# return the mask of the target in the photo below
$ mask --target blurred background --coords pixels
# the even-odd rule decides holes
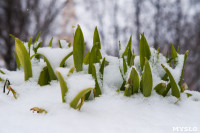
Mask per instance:
[[[14,42],[9,35],[10,33],[24,41],[28,41],[31,36],[35,39],[37,33],[41,32],[41,40],[43,40],[43,45],[47,45],[53,35],[54,48],[58,43],[58,39],[64,39],[70,42],[73,42],[73,35],[74,29],[71,27],[80,24],[83,31],[87,47],[90,48],[92,44],[92,39],[95,26],[97,26],[99,31],[102,44],[107,53],[111,55],[118,56],[118,41],[121,41],[122,45],[126,45],[131,34],[133,37],[133,43],[136,53],[138,53],[139,39],[140,33],[144,33],[150,46],[157,48],[160,47],[160,50],[165,54],[170,48],[170,43],[176,46],[174,47],[180,46],[180,53],[184,54],[185,50],[189,50],[189,54],[186,65],[184,75],[184,82],[186,82],[191,90],[196,90],[200,91],[200,0],[121,0],[44,0],[0,0],[0,66],[12,70],[16,70],[16,66],[13,53],[14,47]]]

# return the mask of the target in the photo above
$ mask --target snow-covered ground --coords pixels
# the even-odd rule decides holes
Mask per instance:
[[[105,68],[104,83],[103,94],[99,97],[84,103],[84,104],[80,111],[74,110],[66,103],[62,103],[59,83],[56,81],[51,82],[51,85],[41,87],[31,79],[28,81],[24,82],[24,77],[23,72],[19,71],[15,72],[6,71],[6,77],[10,80],[13,89],[17,92],[18,98],[16,101],[13,97],[11,92],[9,95],[2,93],[3,83],[0,83],[0,133],[75,133],[150,133],[168,133],[173,132],[173,128],[180,127],[178,128],[185,127],[193,128],[196,132],[200,132],[200,93],[193,91],[185,91],[192,94],[192,97],[187,98],[186,94],[181,94],[181,101],[175,104],[177,100],[175,97],[171,96],[163,97],[152,91],[152,97],[146,98],[141,94],[137,94],[130,97],[126,97],[121,93],[116,92],[116,90],[120,84],[116,84],[122,79],[119,79],[120,73],[115,71],[116,69],[111,66]],[[29,110],[34,107],[41,107],[49,112],[46,114],[41,114],[33,113]],[[111,84],[106,84],[107,81]]]

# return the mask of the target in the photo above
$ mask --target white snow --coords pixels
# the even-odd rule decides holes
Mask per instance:
[[[71,51],[72,53],[72,48],[67,49],[57,48],[43,47],[44,48],[39,48],[37,52],[45,55],[45,56],[49,61],[54,71],[57,69],[55,68],[58,68],[63,58],[69,54]]]
[[[200,132],[200,119],[199,115],[200,109],[200,93],[198,92],[188,90],[181,94],[181,100],[177,102],[177,98],[170,95],[163,97],[152,91],[151,97],[145,98],[141,92],[130,97],[125,97],[123,92],[116,92],[116,90],[120,88],[123,81],[119,68],[122,64],[117,57],[114,57],[102,54],[110,64],[104,68],[102,95],[85,102],[80,111],[74,110],[69,106],[69,102],[82,90],[95,87],[95,82],[92,75],[87,74],[88,69],[88,65],[83,65],[83,72],[75,72],[69,76],[67,76],[72,65],[74,64],[69,62],[69,66],[65,68],[60,68],[59,65],[61,61],[72,49],[67,49],[53,48],[55,49],[49,48],[39,48],[37,52],[44,54],[50,62],[54,70],[61,72],[67,84],[69,90],[66,96],[67,103],[62,103],[61,92],[59,81],[52,81],[49,85],[40,87],[37,83],[37,80],[41,71],[46,64],[42,58],[39,62],[35,60],[32,60],[33,72],[33,78],[31,78],[27,81],[24,81],[24,74],[23,70],[13,71],[2,69],[6,74],[0,74],[1,79],[10,79],[11,87],[16,91],[18,98],[15,100],[11,93],[8,95],[3,92],[3,88],[4,82],[0,82],[0,109],[0,133],[67,133],[65,132],[74,133],[136,133],[172,133],[174,127],[191,127],[197,129],[197,132]],[[154,85],[155,83],[162,82],[161,78],[164,74],[164,69],[159,65],[162,63],[168,67],[164,56],[160,55],[158,61],[156,57],[156,53],[152,53],[152,57],[149,61],[152,69]],[[170,69],[177,82],[177,80],[180,76],[180,71],[182,63],[178,63],[176,69]],[[29,110],[34,107],[38,107],[47,110],[48,114],[41,114],[33,113]],[[141,75],[139,56],[135,56],[135,68]],[[179,54],[178,58],[183,62],[183,56]],[[98,76],[99,65],[95,64]],[[187,98],[186,93],[192,93],[191,97]],[[127,75],[129,75],[131,68],[128,68]],[[179,72],[174,72],[178,70]]]
[[[70,70],[70,69],[66,67],[67,68],[60,67],[55,70],[63,74],[61,75],[65,78],[66,78]]]
[[[37,82],[39,78],[41,72],[46,65],[46,61],[45,63],[43,59],[40,59],[39,63],[37,60],[33,60],[31,61],[32,67],[32,72],[33,76],[32,79]]]
[[[162,54],[163,53],[160,53],[158,54],[157,50],[153,49],[155,48],[150,48],[151,52],[151,57],[149,61],[150,65],[151,65],[151,69],[153,78],[153,86],[154,88],[157,84],[161,83],[165,83],[167,81],[164,81],[161,79],[165,74],[166,73],[162,66],[160,65],[162,64],[168,68],[169,66],[166,59]]]
[[[103,84],[108,86],[112,88],[115,88],[115,90],[120,88],[123,81],[120,71],[119,66],[119,61],[117,57],[107,56],[106,57],[106,61],[110,62],[108,63],[110,64],[106,67],[104,69]],[[103,91],[106,91],[104,88]]]
[[[7,133],[64,133],[68,132],[79,133],[79,132],[86,133],[103,133],[101,132],[110,133],[131,133],[135,132],[146,133],[152,132],[157,133],[169,133],[173,132],[173,127],[187,126],[192,127],[196,127],[200,132],[200,119],[199,115],[200,99],[200,92],[186,91],[194,95],[188,99],[185,94],[181,94],[181,101],[174,105],[176,98],[171,96],[163,97],[153,93],[151,97],[146,98],[141,94],[134,95],[130,97],[124,97],[122,93],[115,92],[115,88],[107,87],[103,87],[107,91],[98,98],[84,103],[84,104],[80,112],[69,107],[68,103],[61,103],[61,96],[59,82],[52,82],[51,85],[41,87],[35,83],[31,82],[25,82],[20,85],[11,81],[13,89],[15,89],[19,96],[17,100],[13,98],[11,93],[7,95],[0,92],[0,126],[1,124],[0,133]],[[29,109],[33,107],[38,107],[46,109],[49,113],[43,114],[32,113]],[[9,75],[16,75],[16,72],[10,72]],[[0,83],[0,87],[2,88],[4,84]],[[19,79],[17,83],[21,82]],[[21,78],[22,82],[23,78]]]
[[[66,99],[67,102],[71,102],[79,92],[85,89],[91,88],[95,88],[95,82],[93,78],[92,79],[92,75],[88,74],[82,74],[76,73],[78,74],[74,74],[68,77],[66,82],[69,89],[67,94]]]
[[[33,47],[36,45],[31,45],[30,50],[30,56],[34,55],[35,54],[33,50]],[[28,43],[29,42],[24,42],[24,46],[26,47],[27,52],[29,52]],[[39,44],[39,42],[36,43]]]
[[[65,49],[71,48],[67,45],[70,45],[68,44],[70,43],[65,40],[60,40],[60,43],[62,48],[67,48]]]

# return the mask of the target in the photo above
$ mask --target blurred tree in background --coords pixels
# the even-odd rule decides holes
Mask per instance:
[[[14,42],[10,36],[8,35],[11,34],[23,40],[23,41],[27,41],[28,38],[32,36],[33,36],[34,39],[38,33],[41,32],[41,38],[43,41],[46,39],[47,35],[49,35],[53,27],[52,25],[56,17],[63,8],[67,3],[68,2],[65,2],[58,6],[58,2],[54,0],[45,1],[45,3],[41,0],[0,0],[0,45],[1,49],[0,50],[0,54],[3,58],[8,69],[12,70],[16,69],[13,52]]]

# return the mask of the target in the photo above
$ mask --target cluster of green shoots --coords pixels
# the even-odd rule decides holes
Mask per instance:
[[[184,55],[184,61],[180,62],[178,59],[180,55],[178,54],[179,50],[179,48],[175,49],[173,45],[171,43],[171,52],[172,56],[170,59],[168,56],[168,50],[166,57],[164,57],[160,52],[159,54],[159,49],[156,50],[153,48],[156,53],[157,54],[152,55],[153,50],[152,52],[143,33],[141,35],[139,47],[139,53],[140,65],[136,66],[134,63],[135,56],[134,51],[131,47],[132,45],[132,37],[130,37],[130,39],[127,45],[125,50],[120,57],[123,61],[123,66],[120,70],[123,79],[123,83],[120,89],[122,91],[124,91],[124,95],[126,96],[130,96],[140,91],[145,97],[147,97],[151,96],[152,89],[154,89],[158,94],[163,96],[164,97],[167,95],[171,88],[171,95],[174,96],[180,100],[180,93],[187,89],[187,85],[185,84],[182,85],[183,76],[184,68],[187,56],[189,51],[187,51]],[[152,69],[154,69],[154,66],[162,66],[162,67],[165,72],[164,76],[158,77],[163,81],[159,83],[153,87],[153,78]],[[172,73],[171,73],[169,69],[174,70],[172,69],[176,68],[177,64],[182,64],[181,68],[180,69],[182,70],[178,70],[176,71],[181,71],[181,75],[180,75],[178,83],[176,82],[174,77]],[[159,58],[165,58],[167,64],[168,64],[168,67],[163,64],[159,61]],[[126,73],[129,67],[131,70],[127,80],[124,78]],[[152,64],[151,66],[149,61],[152,57],[154,59]],[[159,71],[156,71],[157,75],[159,75]],[[188,97],[189,96],[191,95],[187,93]]]
[[[122,60],[123,64],[121,68],[119,65],[119,70],[122,76],[123,82],[120,89],[117,91],[123,91],[125,96],[130,96],[136,93],[142,93],[145,97],[149,97],[153,89],[160,95],[164,97],[168,94],[169,90],[171,90],[171,95],[176,97],[176,98],[180,99],[180,93],[184,92],[185,87],[182,84],[183,74],[185,63],[188,54],[188,50],[184,56],[184,61],[182,67],[181,74],[178,84],[169,69],[169,66],[174,67],[178,64],[179,50],[176,50],[172,44],[171,47],[171,51],[172,57],[170,58],[166,55],[166,60],[169,65],[168,67],[163,64],[159,64],[160,62],[156,64],[162,66],[165,73],[161,78],[163,82],[159,83],[153,88],[153,79],[152,70],[154,66],[151,66],[149,62],[150,59],[153,55],[143,33],[141,36],[139,47],[139,59],[140,63],[139,67],[135,65],[135,58],[134,49],[132,49],[132,37],[130,37],[129,41],[124,51],[121,50],[121,43],[119,46],[120,51],[122,51],[119,60]],[[93,45],[91,49],[85,54],[85,46],[84,37],[81,29],[79,24],[74,35],[73,47],[73,51],[64,57],[60,63],[59,67],[66,67],[65,63],[68,58],[73,55],[74,67],[70,68],[69,72],[68,77],[74,73],[74,71],[78,72],[85,71],[82,66],[84,65],[88,66],[87,73],[92,75],[95,82],[95,88],[86,88],[78,93],[69,103],[72,108],[80,110],[85,100],[89,100],[89,96],[92,95],[95,97],[99,97],[102,93],[102,89],[103,85],[99,83],[103,83],[104,68],[109,62],[105,60],[107,59],[102,57],[101,50],[101,43],[99,35],[97,28],[95,28],[93,39]],[[58,80],[60,84],[62,96],[62,102],[66,102],[65,96],[68,92],[68,88],[67,83],[61,72],[54,70],[53,69],[49,60],[44,56],[46,55],[36,52],[41,47],[42,41],[38,42],[40,36],[40,32],[33,42],[31,37],[28,42],[28,50],[22,41],[15,37],[11,35],[15,41],[16,52],[14,52],[18,69],[24,69],[24,80],[26,81],[33,76],[32,73],[32,66],[31,61],[33,58],[39,61],[41,56],[47,64],[40,73],[38,80],[38,84],[42,86],[47,85],[53,80]],[[160,57],[159,49],[158,49],[156,58],[159,59]],[[34,55],[30,56],[31,47],[34,52]],[[49,43],[49,47],[52,47],[52,38]],[[62,50],[62,46],[59,40],[59,46]],[[100,66],[98,70],[95,66],[97,64]],[[0,73],[5,74],[2,70]],[[1,77],[0,79],[2,82],[3,80]],[[71,47],[71,44],[68,45]],[[130,73],[127,71],[130,70]]]

